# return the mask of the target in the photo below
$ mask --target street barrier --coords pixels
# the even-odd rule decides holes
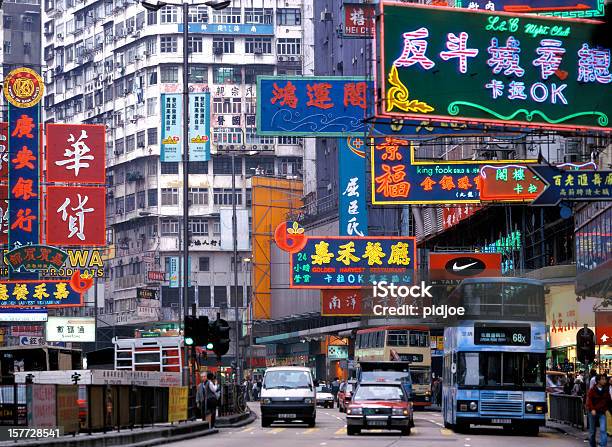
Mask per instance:
[[[583,400],[580,396],[576,396],[561,394],[549,394],[549,404],[550,406],[549,419],[554,421],[571,425],[584,430],[584,421],[585,417]]]
[[[223,384],[221,391],[221,397],[218,409],[219,411],[219,416],[225,416],[241,414],[246,412],[247,408],[245,400],[245,387],[241,385],[231,384]]]

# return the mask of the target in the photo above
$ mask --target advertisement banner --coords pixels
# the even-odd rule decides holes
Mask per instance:
[[[335,360],[348,359],[348,346],[339,346],[331,345],[333,346],[328,346],[328,352],[327,354],[328,360]]]
[[[168,422],[175,422],[187,420],[188,392],[188,387],[169,387],[168,414]]]
[[[46,163],[47,181],[52,182],[58,182],[88,184],[105,184],[106,180],[105,173],[105,125],[89,124],[47,124],[46,129]]]
[[[609,71],[610,49],[599,47],[592,41],[597,22],[566,20],[556,18],[461,9],[438,8],[421,5],[402,5],[390,3],[383,5],[381,17],[381,76],[377,81],[381,88],[380,115],[487,122],[528,127],[610,130],[612,107],[608,90],[612,77]]]
[[[9,194],[8,179],[1,181],[5,183],[0,183],[0,246],[5,246],[8,244],[9,224]],[[8,175],[7,165],[4,169]],[[6,156],[8,157],[8,152],[6,152]],[[0,166],[2,165],[2,161],[0,161]]]
[[[5,281],[0,284],[0,309],[5,308],[22,308],[35,306],[40,307],[79,307],[83,305],[83,297],[82,292],[76,291],[70,281],[52,280],[41,281],[33,280],[20,280],[18,281]]]
[[[161,143],[160,160],[163,162],[177,162],[181,161],[182,147],[182,131],[181,126],[182,122],[181,118],[182,112],[182,94],[161,94],[161,98],[160,102],[161,106],[162,123],[161,134]]]
[[[343,3],[344,10],[343,21],[343,38],[370,38],[375,35],[376,12],[374,4]]]
[[[219,34],[242,35],[262,35],[274,36],[274,26],[270,24],[249,23],[245,24],[224,24],[202,23],[189,23],[187,32],[197,34]],[[177,25],[179,34],[183,32],[183,23]]]
[[[26,395],[27,403],[27,414],[28,426],[33,427],[56,427],[56,392],[55,385],[45,384],[33,384],[27,387]]]
[[[442,161],[438,162],[424,161],[416,161],[409,140],[392,137],[387,137],[383,139],[376,139],[375,144],[371,146],[372,180],[372,204],[464,204],[479,203],[481,186],[480,169],[483,164],[508,164],[509,160],[485,161]],[[532,160],[522,160],[522,162],[529,162]]]
[[[538,196],[544,189],[544,185],[540,179],[525,165],[513,165],[496,166],[486,165],[481,168],[481,186],[480,197],[481,201],[502,202],[530,202]]]
[[[600,345],[612,345],[612,311],[595,311],[595,329],[596,339],[595,344]]]
[[[338,137],[355,136],[363,136],[367,126],[364,122],[368,92],[373,90],[375,84],[360,77],[347,77],[257,76],[257,134],[276,136],[334,136]]]
[[[377,281],[385,281],[401,284],[411,283],[416,269],[416,243],[414,237],[394,237],[390,236],[364,237],[338,237],[326,236],[320,237],[308,236],[302,249],[297,252],[291,253],[290,264],[292,274],[290,280],[290,288],[303,288],[328,289],[339,288],[354,289],[370,285]]]
[[[321,316],[358,316],[362,315],[362,306],[363,296],[361,290],[351,289],[346,290],[338,289],[334,289],[330,290],[326,289],[321,289]]]
[[[56,401],[57,405],[56,409],[57,419],[57,426],[63,427],[65,433],[74,433],[78,431],[79,423],[78,385],[56,385]]]
[[[604,15],[605,0],[456,0],[456,6],[471,9],[517,13],[524,13],[544,15],[551,15],[559,17],[578,18],[584,18],[595,17]]]
[[[168,270],[167,270],[169,281],[169,286],[173,288],[179,288],[179,257],[169,257],[167,265]]]
[[[429,279],[432,281],[440,281],[450,283],[457,283],[466,278],[487,277],[500,277],[502,257],[501,253],[477,253],[473,252],[451,253],[441,253],[429,252]]]
[[[106,196],[105,187],[82,187],[48,186],[47,191],[46,215],[47,241],[48,245],[69,246],[81,246],[85,245],[96,246],[106,246],[106,223],[105,212]]]
[[[14,272],[22,269],[30,271],[35,270],[45,270],[50,268],[57,269],[61,268],[68,257],[68,254],[56,247],[43,245],[30,245],[26,246],[21,246],[13,250],[9,251],[4,255],[5,263],[9,265]]]
[[[204,93],[190,93],[189,98],[189,156],[190,161],[210,161],[210,93],[206,92]]]
[[[339,176],[339,234],[349,236],[368,236],[368,222],[366,197],[367,191],[365,170],[366,170],[365,150],[366,144],[362,137],[338,138]]]
[[[9,159],[8,146],[8,122],[0,122],[0,183],[4,183],[8,182]]]
[[[81,317],[55,317],[49,316],[46,325],[46,339],[50,342],[95,342],[96,323],[95,318]]]

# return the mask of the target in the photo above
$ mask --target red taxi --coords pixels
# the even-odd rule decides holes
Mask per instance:
[[[355,381],[346,382],[346,381],[341,384],[337,395],[338,403],[338,408],[340,412],[345,412],[347,408],[351,401],[352,395],[356,385]]]
[[[363,429],[375,429],[398,430],[405,436],[410,435],[411,428],[414,424],[412,404],[402,387],[400,383],[394,382],[363,382],[359,383],[346,410],[347,426],[347,435],[356,435]]]

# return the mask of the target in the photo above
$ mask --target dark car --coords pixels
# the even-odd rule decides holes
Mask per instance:
[[[345,412],[348,405],[351,402],[352,394],[355,388],[356,382],[354,381],[346,382],[345,380],[340,386],[337,397],[338,401],[338,407],[340,412]]]
[[[413,424],[413,408],[408,396],[399,382],[364,382],[359,384],[354,393],[353,398],[346,410],[347,426],[347,435],[356,435],[363,429],[375,429],[398,430],[405,436],[410,435]]]

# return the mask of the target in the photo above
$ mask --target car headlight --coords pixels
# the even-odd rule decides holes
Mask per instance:
[[[304,401],[304,403],[309,404],[313,403],[313,399],[311,398],[305,398]]]
[[[478,405],[476,402],[470,402],[470,405],[469,406],[471,411],[477,411]]]
[[[269,404],[271,403],[271,399],[269,398],[263,398],[261,402],[263,403],[261,404]]]
[[[406,416],[410,414],[409,413],[408,409],[402,408],[393,408],[392,413],[394,415]]]
[[[355,415],[359,415],[363,414],[363,412],[362,408],[358,407],[354,408],[347,408],[346,413],[349,414]]]
[[[529,403],[527,403],[525,407],[526,412],[533,412],[534,408],[533,404]]]

